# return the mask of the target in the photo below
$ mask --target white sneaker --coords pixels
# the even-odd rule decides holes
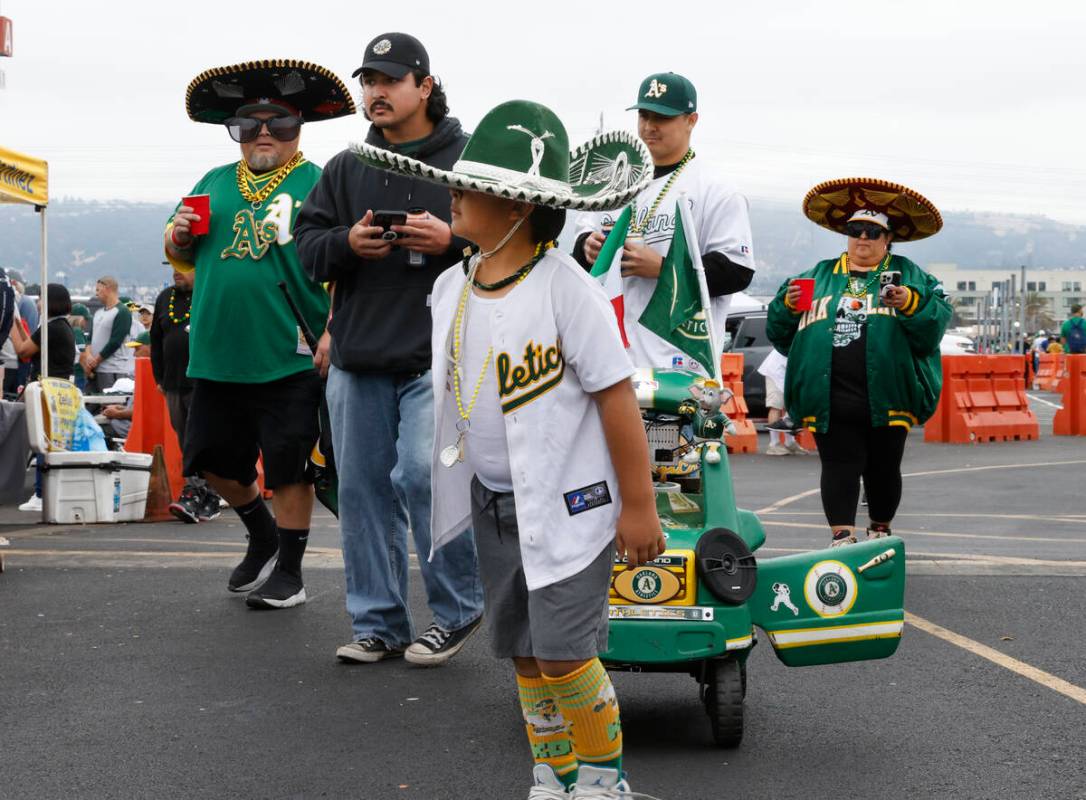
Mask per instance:
[[[814,455],[813,451],[808,450],[801,445],[793,438],[789,443],[785,445],[786,449],[791,453],[797,455]]]
[[[770,456],[785,456],[793,454],[786,446],[774,443],[769,445],[765,451],[765,455]]]
[[[528,800],[568,800],[569,795],[564,785],[558,777],[553,768],[546,764],[536,764],[533,771],[534,784],[528,795]]]
[[[631,791],[628,783],[615,769],[595,767],[589,765],[581,764],[578,770],[578,779],[569,796],[573,800],[582,800],[586,798],[596,798],[600,800],[659,800],[649,795]]]
[[[18,507],[20,511],[29,512],[35,512],[40,513],[43,509],[41,496],[33,495],[32,497]]]
[[[849,545],[857,543],[857,539],[854,534],[847,537],[835,538],[831,540],[830,548],[835,548]]]

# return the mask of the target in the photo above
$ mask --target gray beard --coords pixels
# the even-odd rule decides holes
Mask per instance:
[[[281,165],[278,156],[274,154],[263,155],[261,154],[255,154],[247,160],[248,165],[252,171],[257,173],[266,172],[277,168]]]

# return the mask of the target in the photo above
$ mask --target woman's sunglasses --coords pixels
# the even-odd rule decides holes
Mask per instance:
[[[845,228],[846,234],[852,238],[861,238],[862,234],[866,234],[868,239],[873,240],[880,238],[887,231],[879,225],[868,222],[856,221],[847,223]]]
[[[302,123],[300,118],[293,116],[281,116],[265,120],[249,117],[233,117],[226,120],[225,125],[231,138],[237,143],[250,143],[259,137],[262,128],[266,126],[269,134],[278,141],[285,142],[292,141],[298,137]]]

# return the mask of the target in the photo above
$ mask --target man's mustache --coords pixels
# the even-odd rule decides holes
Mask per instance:
[[[370,104],[369,109],[370,113],[378,109],[393,110],[390,104],[386,102],[382,101],[376,101]]]

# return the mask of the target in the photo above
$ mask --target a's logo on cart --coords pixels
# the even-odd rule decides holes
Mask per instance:
[[[616,573],[613,580],[613,589],[618,596],[631,603],[659,604],[672,600],[681,590],[682,586],[678,577],[669,570],[652,567],[646,567],[634,570],[627,569]]]
[[[647,569],[641,570],[634,575],[632,582],[634,594],[641,600],[650,600],[654,599],[659,595],[662,588],[662,581],[656,571]]]
[[[804,595],[809,606],[822,617],[835,617],[844,615],[851,609],[857,599],[857,584],[853,572],[843,562],[827,560],[816,563],[809,571],[804,581]]]

